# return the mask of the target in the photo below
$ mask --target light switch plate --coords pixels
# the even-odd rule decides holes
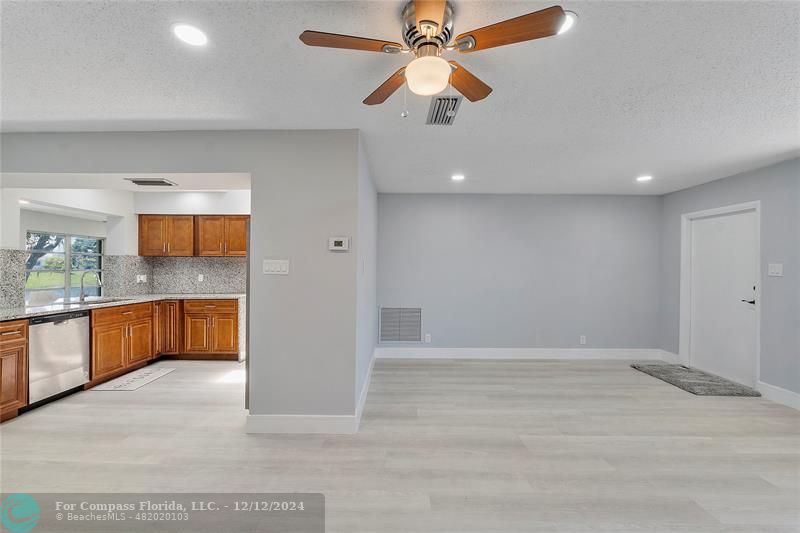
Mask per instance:
[[[768,276],[773,277],[783,277],[783,264],[768,264]]]
[[[289,260],[263,260],[263,273],[267,275],[289,275]]]

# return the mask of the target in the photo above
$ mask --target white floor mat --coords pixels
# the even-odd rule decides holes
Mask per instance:
[[[147,367],[135,371],[94,387],[89,390],[96,391],[133,391],[175,370],[174,368]]]

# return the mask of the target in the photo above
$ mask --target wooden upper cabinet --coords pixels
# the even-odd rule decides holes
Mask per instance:
[[[247,256],[247,223],[250,217],[246,215],[197,215],[195,223],[195,255],[202,256]]]
[[[139,256],[161,256],[166,255],[168,234],[167,225],[167,217],[160,215],[139,215]]]
[[[226,237],[225,252],[226,256],[247,256],[247,227],[250,216],[225,216],[225,239]]]
[[[190,256],[194,255],[194,216],[167,216],[168,229],[167,256]]]
[[[188,215],[139,215],[139,256],[194,256],[194,216]]]
[[[247,226],[250,215],[139,215],[139,256],[247,256]]]
[[[224,256],[225,235],[226,221],[224,216],[196,216],[196,255],[203,256]]]

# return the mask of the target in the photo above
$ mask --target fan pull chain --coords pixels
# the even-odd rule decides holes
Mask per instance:
[[[403,83],[403,93],[404,99],[403,110],[400,115],[402,118],[406,118],[410,115],[409,114],[407,106],[407,83]]]
[[[454,117],[456,113],[454,112],[452,101],[453,103],[452,90],[453,88],[452,83],[452,79],[453,69],[451,64],[451,69],[449,77],[448,88],[448,100],[450,103],[448,106],[448,110],[445,115],[449,117]]]

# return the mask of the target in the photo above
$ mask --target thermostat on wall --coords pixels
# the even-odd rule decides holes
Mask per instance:
[[[332,251],[345,251],[345,252],[349,250],[349,237],[329,237],[329,250]]]

